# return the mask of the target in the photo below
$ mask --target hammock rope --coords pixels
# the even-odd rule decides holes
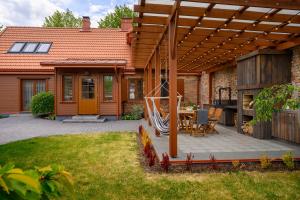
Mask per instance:
[[[158,92],[157,88],[163,88],[168,91],[169,91],[165,86],[165,84],[169,82],[165,81],[164,83],[157,86],[152,90],[144,97],[145,99],[147,109],[149,118],[151,122],[151,123],[155,128],[157,130],[162,134],[164,135],[168,135],[169,133],[169,124],[170,118],[169,113],[164,119],[156,106],[155,100],[160,99],[169,99],[169,97],[155,97],[155,96]],[[179,119],[178,114],[178,112],[180,108],[182,96],[177,92],[178,96],[176,97],[178,98],[177,103],[177,119]],[[150,105],[148,100],[150,100],[151,101],[152,109],[151,111]],[[154,92],[152,91],[155,91],[154,97],[152,96],[148,96],[150,95]]]

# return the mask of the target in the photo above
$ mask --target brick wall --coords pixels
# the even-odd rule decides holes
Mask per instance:
[[[292,66],[291,73],[292,71],[292,83],[297,85],[300,86],[300,46],[298,46],[293,49]]]
[[[221,87],[231,87],[232,91],[232,100],[236,100],[237,98],[237,68],[227,68],[220,71],[214,72],[212,78],[212,99],[219,99],[218,92],[218,88]],[[200,98],[201,104],[208,104],[209,102],[209,74],[205,72],[202,72],[200,87]],[[222,95],[222,99],[228,99],[228,92],[223,92]]]
[[[222,87],[231,87],[232,91],[232,100],[236,100],[237,98],[237,68],[235,67],[233,68],[227,68],[223,70],[215,72],[213,76],[212,85],[213,90],[212,93],[212,98],[215,99],[219,99],[219,88]],[[228,91],[223,91],[222,94],[222,99],[228,100]]]
[[[200,87],[200,100],[201,104],[208,104],[209,102],[209,87],[208,89],[209,83],[209,74],[208,74],[204,72],[202,72]]]
[[[198,81],[198,77],[196,76],[179,76],[180,79],[184,79],[184,102],[187,103],[193,103],[197,104],[197,89],[199,89],[199,85],[197,85]]]

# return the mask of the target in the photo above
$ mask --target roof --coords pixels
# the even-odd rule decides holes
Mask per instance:
[[[127,32],[121,31],[121,29],[107,29],[93,28],[88,32],[81,31],[81,28],[54,28],[32,27],[7,27],[0,36],[0,71],[30,71],[34,72],[39,71],[53,71],[54,69],[52,65],[43,66],[39,63],[49,63],[54,61],[56,64],[60,61],[69,62],[76,60],[78,64],[80,60],[81,63],[94,62],[95,65],[98,61],[105,59],[108,60],[125,60],[128,67],[131,67],[131,56],[130,47],[127,43],[126,36]],[[8,50],[14,42],[53,42],[48,54],[25,54],[7,53]]]
[[[161,66],[167,66],[167,60],[171,48],[177,52],[176,58],[178,59],[177,68],[178,72],[192,72],[199,73],[224,65],[235,62],[238,57],[249,53],[258,49],[270,48],[280,50],[291,48],[300,44],[300,1],[289,0],[275,1],[258,0],[254,1],[218,0],[205,0],[163,1],[141,0],[138,5],[134,5],[134,11],[138,12],[138,16],[134,20],[136,25],[131,34],[132,39],[133,61],[133,65],[137,68],[146,68],[154,57],[155,52],[159,52],[163,65]],[[175,40],[169,41],[169,29],[171,22],[176,28],[173,33]],[[171,46],[169,42],[173,42]]]
[[[103,66],[101,67],[110,66],[122,66],[122,67],[126,66],[127,62],[125,59],[64,59],[60,60],[46,61],[39,63],[43,66],[65,67],[66,66]]]

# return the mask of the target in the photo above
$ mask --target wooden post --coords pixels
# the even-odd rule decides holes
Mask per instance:
[[[160,52],[159,48],[157,48],[155,54],[154,64],[155,66],[155,89],[156,87],[155,93],[155,97],[160,97],[161,95],[161,90],[159,86],[161,83],[161,67],[160,56]],[[158,99],[156,99],[156,107],[157,107],[159,111],[160,109],[160,100]]]
[[[201,76],[198,76],[197,79],[197,105],[200,105],[200,88]]]
[[[144,95],[145,97],[148,93],[148,83],[147,79],[148,75],[147,66],[144,70]],[[147,121],[148,117],[148,113],[147,109],[146,105],[147,107],[145,100],[144,103],[144,117]]]
[[[169,26],[168,29],[168,34],[169,36],[168,40],[169,66],[169,99],[170,119],[170,123],[169,144],[169,153],[171,157],[177,157],[177,56],[176,33],[176,29],[178,17],[178,11],[176,10],[174,15],[170,20]]]
[[[155,52],[154,60],[155,72],[155,92],[155,97],[160,97],[161,95],[161,91],[160,87],[161,81],[161,69],[160,56],[160,52],[158,47]],[[155,102],[157,108],[160,112],[160,99],[156,99]],[[160,135],[159,131],[156,130],[156,135],[158,136]]]
[[[208,82],[209,86],[208,85],[209,88],[209,104],[212,104],[212,80],[213,72],[210,72],[209,75],[209,81],[208,79],[209,84]]]
[[[153,90],[152,83],[152,59],[151,59],[148,66],[148,79],[147,77],[148,83],[148,94],[151,96],[153,96],[153,92],[150,92]],[[151,127],[151,122],[149,117],[148,119],[148,122]],[[152,111],[152,105],[150,102],[149,106]]]

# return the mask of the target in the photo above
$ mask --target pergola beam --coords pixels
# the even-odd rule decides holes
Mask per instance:
[[[254,7],[273,8],[277,8],[295,10],[299,10],[300,8],[300,1],[298,0],[271,0],[273,1],[267,0],[183,0],[186,1],[192,2],[209,3],[213,3],[230,5],[239,6],[249,6]]]

